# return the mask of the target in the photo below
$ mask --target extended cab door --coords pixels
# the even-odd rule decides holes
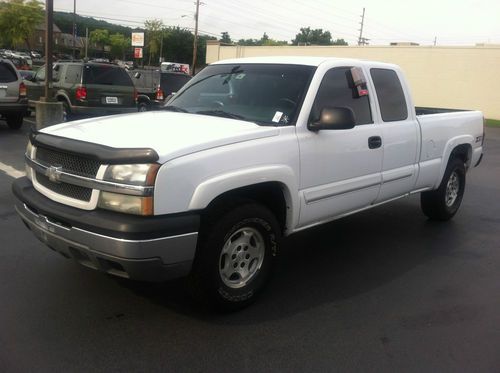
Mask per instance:
[[[321,72],[325,67],[320,66],[311,84],[310,91],[318,89],[312,104],[306,99],[303,109],[309,111],[308,122],[318,120],[322,108],[341,107],[350,108],[354,113],[357,125],[353,128],[346,130],[328,130],[312,131],[307,128],[307,123],[299,123],[297,130],[300,152],[300,173],[301,207],[299,228],[331,219],[342,214],[366,207],[376,200],[380,188],[383,151],[380,141],[382,134],[380,125],[374,123],[373,117],[374,105],[370,95],[360,96],[357,89],[354,85],[351,70],[353,66],[335,67],[330,68],[321,76]],[[308,109],[307,104],[311,105]]]
[[[379,195],[376,202],[381,202],[404,195],[413,189],[418,173],[418,156],[420,140],[419,124],[416,120],[412,102],[401,71],[383,67],[381,68],[370,68],[370,74],[375,88],[376,96],[380,110],[376,120],[380,125],[382,132],[382,140],[384,149],[382,171],[382,183]]]

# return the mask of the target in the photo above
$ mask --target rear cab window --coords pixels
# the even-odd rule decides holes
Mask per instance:
[[[0,83],[11,83],[17,81],[18,79],[17,75],[13,67],[9,64],[4,62],[0,62]]]
[[[385,122],[402,121],[408,119],[408,111],[407,104],[402,86],[398,76],[394,70],[378,68],[372,68],[370,72],[375,88],[380,108],[382,119]]]
[[[83,83],[86,84],[109,85],[122,86],[133,86],[133,83],[131,79],[124,69],[115,66],[109,65],[85,65],[83,71]]]

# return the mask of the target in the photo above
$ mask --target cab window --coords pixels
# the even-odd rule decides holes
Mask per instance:
[[[373,123],[369,99],[368,95],[359,96],[358,91],[353,81],[351,73],[351,67],[340,67],[329,70],[324,76],[314,102],[310,120],[314,121],[318,120],[322,109],[329,107],[343,107],[350,108],[354,113],[356,125],[370,124]]]

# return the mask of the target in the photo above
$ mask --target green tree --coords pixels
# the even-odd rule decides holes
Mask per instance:
[[[332,38],[332,34],[328,31],[324,31],[321,29],[316,29],[312,30],[309,26],[304,28],[300,28],[300,33],[296,34],[295,38],[292,42],[293,45],[333,45]]]
[[[124,34],[116,33],[109,36],[109,44],[111,48],[111,54],[113,58],[125,59],[125,52],[130,48],[131,44],[130,38],[125,37]]]
[[[264,33],[261,39],[240,39],[237,44],[239,45],[250,46],[279,46],[286,45],[289,43],[286,41],[280,41],[269,38],[269,36],[265,33]]]
[[[232,41],[230,36],[228,32],[222,32],[221,35],[221,39],[218,40],[221,42],[227,44],[232,44]]]
[[[91,31],[89,36],[90,42],[90,43],[100,45],[102,48],[103,53],[105,49],[105,45],[109,42],[109,34],[108,30],[104,29],[97,29],[92,31]]]
[[[149,65],[151,62],[152,56],[158,56],[161,44],[164,31],[164,25],[162,20],[158,19],[153,19],[151,20],[146,20],[145,25],[147,40],[147,44],[149,55]]]
[[[332,43],[333,45],[346,46],[349,44],[342,38],[343,39],[337,39]]]
[[[24,1],[26,0],[11,0],[0,3],[0,38],[3,44],[9,47],[13,47],[25,43],[29,49],[31,49],[30,38],[35,33],[35,27],[42,22],[44,18],[44,14],[42,6],[38,1],[34,0]]]

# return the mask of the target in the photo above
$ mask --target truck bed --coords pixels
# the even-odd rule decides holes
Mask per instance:
[[[416,115],[419,116],[423,115],[440,114],[444,113],[461,112],[466,112],[471,110],[456,109],[442,108],[422,107],[415,107]]]

